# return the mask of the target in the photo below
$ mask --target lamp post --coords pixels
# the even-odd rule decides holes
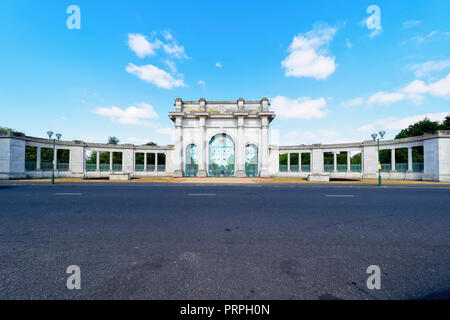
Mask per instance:
[[[55,165],[52,159],[52,184],[54,184],[54,167]],[[55,159],[55,149],[56,139],[53,138],[53,159]],[[51,140],[54,133],[52,131],[48,131],[47,134],[49,136],[49,140],[50,138]],[[62,135],[59,133],[58,133],[55,135],[58,140],[59,141]]]
[[[380,139],[384,139],[383,138],[386,132],[384,131],[379,131],[379,133],[374,133],[371,135],[374,141],[377,141],[378,153],[378,164],[379,182],[379,186],[383,185],[382,184],[381,175],[381,171],[380,154]],[[379,134],[380,138],[376,139]]]

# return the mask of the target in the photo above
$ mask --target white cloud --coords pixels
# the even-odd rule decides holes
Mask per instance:
[[[404,29],[409,29],[419,25],[423,22],[419,20],[411,20],[403,22],[402,27]]]
[[[163,59],[162,62],[166,64],[169,68],[171,72],[176,73],[177,71],[177,69],[175,63],[172,61],[167,59]]]
[[[163,44],[163,48],[166,53],[170,56],[174,58],[181,59],[185,59],[189,58],[186,53],[184,47],[177,42],[177,41],[169,31],[166,30],[161,32],[166,41],[168,41],[167,43]]]
[[[317,24],[314,29],[303,34],[301,33],[294,37],[292,42],[288,50],[291,53],[282,62],[282,66],[285,70],[285,76],[302,77],[312,77],[318,80],[327,78],[336,70],[335,57],[327,54],[327,49],[328,45],[332,40],[337,30],[337,27],[331,27],[325,24]]]
[[[427,40],[431,40],[437,36],[438,36],[440,32],[437,30],[433,30],[435,31],[432,31],[426,35],[424,36],[416,36],[411,39],[415,41],[415,42],[419,44],[420,43],[425,42]]]
[[[383,32],[383,29],[381,28],[379,29],[375,29],[370,33],[369,37],[372,39],[379,35]]]
[[[146,56],[151,56],[156,54],[156,50],[160,48],[162,44],[162,42],[161,41],[157,39],[153,42],[149,42],[145,36],[141,34],[128,34],[128,45],[131,50],[134,51],[137,56],[142,58]]]
[[[130,62],[126,68],[127,72],[134,75],[143,80],[147,82],[155,84],[157,87],[167,89],[186,86],[182,79],[176,79],[171,75],[165,71],[153,65],[147,65],[137,66]]]
[[[107,117],[113,122],[121,124],[132,125],[151,125],[148,121],[150,119],[154,119],[158,117],[158,114],[154,110],[152,106],[146,103],[142,102],[137,104],[134,106],[130,106],[124,109],[114,106],[108,108],[106,107],[101,107],[94,110],[92,112],[101,116]]]
[[[200,81],[196,82],[200,85],[205,86],[206,84],[206,82],[202,80],[198,80]]]
[[[377,92],[368,98],[367,103],[369,105],[384,105],[396,102],[403,100],[405,96],[402,94],[398,92],[389,93],[387,92]]]
[[[447,76],[437,81],[428,83],[428,84],[421,80],[414,80],[400,90],[393,92],[378,92],[369,97],[366,102],[368,106],[375,105],[384,105],[402,101],[406,99],[416,104],[422,103],[426,95],[429,95],[442,98],[450,98],[450,72]]]
[[[221,62],[216,62],[215,66],[218,68],[222,68],[222,66]]]
[[[362,97],[358,97],[353,99],[341,102],[341,104],[340,104],[342,107],[349,108],[361,106],[364,102],[364,98]]]
[[[348,47],[349,49],[353,47],[353,45],[347,37],[346,42],[347,49]]]
[[[433,121],[438,121],[440,122],[444,120],[446,116],[448,116],[449,112],[442,112],[440,113],[428,113],[402,118],[391,117],[389,118],[379,119],[370,124],[367,124],[357,129],[357,131],[364,132],[372,132],[376,129],[378,130],[382,129],[396,131],[406,128],[410,125],[422,120],[428,118]]]
[[[431,60],[420,64],[416,64],[411,67],[411,69],[415,71],[415,75],[418,77],[422,77],[429,74],[429,73],[441,71],[450,68],[450,59],[445,59],[447,60]]]
[[[273,109],[276,113],[281,119],[303,119],[307,120],[311,119],[322,118],[326,116],[328,112],[326,108],[326,101],[324,97],[317,99],[312,99],[308,97],[303,97],[295,99],[290,99],[283,96],[278,96],[272,99],[272,105]]]

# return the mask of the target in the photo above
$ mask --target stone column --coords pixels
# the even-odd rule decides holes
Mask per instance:
[[[100,152],[98,151],[96,151],[96,171],[100,171]]]
[[[155,162],[155,172],[158,172],[158,153],[156,153],[154,154]]]
[[[244,117],[239,115],[238,120],[238,133],[236,147],[236,173],[236,177],[245,177],[245,145],[244,140],[245,142],[244,135]]]
[[[175,146],[175,150],[174,167],[175,165],[173,176],[176,177],[182,177],[183,154],[182,139],[182,118],[181,116],[177,116],[175,122],[175,140],[176,138]],[[155,168],[157,171],[157,155],[155,155]]]
[[[110,151],[109,171],[113,171],[113,153],[114,152]]]
[[[144,152],[144,170],[142,171],[147,171],[147,153]]]
[[[288,151],[287,156],[287,170],[288,172],[292,171],[290,169],[290,155],[291,155]]]
[[[337,170],[337,152],[333,152],[333,162],[334,170],[332,171],[336,172]]]
[[[200,177],[206,177],[206,147],[205,143],[206,137],[206,117],[204,116],[200,116],[199,119],[200,136],[199,149],[198,169],[197,176]]]
[[[262,116],[261,119],[262,124],[261,129],[261,172],[260,176],[263,177],[268,177],[270,176],[268,170],[268,163],[267,163],[269,155],[268,148],[268,120],[267,116]]]
[[[36,170],[41,170],[41,147],[37,147],[37,151],[36,166]]]
[[[351,156],[350,151],[347,151],[347,172],[350,172],[351,170]]]
[[[394,172],[396,171],[396,166],[395,153],[395,149],[391,149],[391,171]]]
[[[412,172],[413,170],[412,165],[413,167],[413,160],[412,151],[412,147],[408,147],[408,172]]]

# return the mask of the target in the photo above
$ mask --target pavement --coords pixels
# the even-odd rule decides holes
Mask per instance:
[[[450,299],[450,187],[446,185],[391,185],[380,188],[370,184],[221,184],[127,183],[58,183],[53,186],[47,183],[7,181],[0,184],[0,299]],[[81,268],[81,290],[68,290],[66,268],[75,264]],[[381,289],[369,290],[366,285],[368,268],[371,264],[381,268]]]

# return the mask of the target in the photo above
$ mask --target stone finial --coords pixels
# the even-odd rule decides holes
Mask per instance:
[[[261,110],[264,111],[269,111],[270,103],[268,98],[266,97],[265,97],[261,99]]]
[[[181,98],[176,98],[175,103],[175,111],[178,112],[182,112],[183,108],[183,102]]]
[[[243,98],[239,98],[237,101],[238,106],[238,110],[243,110],[244,108],[244,104],[245,100]]]
[[[200,98],[199,100],[200,108],[202,111],[206,111],[206,99],[204,98]]]

